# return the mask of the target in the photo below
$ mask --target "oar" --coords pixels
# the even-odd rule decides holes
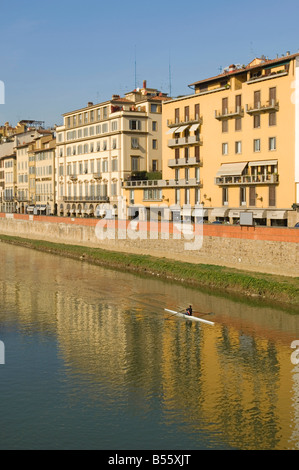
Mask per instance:
[[[167,309],[163,309],[166,310],[164,311],[171,312],[171,314],[165,318],[168,318],[177,314],[178,313],[183,313],[183,310],[182,312],[178,312]]]

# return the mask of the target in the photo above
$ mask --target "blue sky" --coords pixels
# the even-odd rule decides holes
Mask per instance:
[[[219,74],[220,67],[225,67],[232,63],[247,64],[255,57],[263,54],[272,59],[289,51],[293,54],[299,50],[298,18],[299,0],[260,0],[242,1],[233,0],[193,1],[170,0],[134,1],[56,0],[42,2],[34,0],[27,2],[16,0],[12,3],[2,2],[0,13],[0,80],[5,83],[5,104],[0,106],[0,124],[7,121],[14,125],[21,119],[45,120],[46,126],[62,123],[62,113],[86,106],[88,101],[99,102],[110,99],[113,93],[122,94],[135,88],[135,55],[136,59],[137,87],[146,79],[148,86],[170,93],[169,64],[171,65],[171,84],[172,96],[193,93],[187,86],[192,82]]]

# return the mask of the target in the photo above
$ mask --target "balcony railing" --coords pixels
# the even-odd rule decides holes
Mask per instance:
[[[224,176],[215,178],[215,184],[222,186],[223,185],[241,185],[256,184],[260,185],[265,184],[279,184],[279,174],[268,174],[266,175],[253,175],[231,176]]]
[[[237,106],[235,110],[224,109],[220,111],[215,110],[215,118],[219,120],[231,118],[236,117],[243,117],[244,115],[244,108],[240,106]]]
[[[199,167],[202,167],[203,165],[202,161],[199,160],[195,157],[189,157],[189,158],[169,159],[168,162],[168,167],[173,168],[178,168],[182,167],[191,166],[195,165]]]
[[[202,145],[202,142],[200,138],[200,135],[194,135],[196,136],[191,136],[179,138],[171,139],[168,140],[168,147],[173,148],[171,147],[176,147],[186,145],[190,145],[195,144]]]
[[[176,179],[164,180],[154,180],[132,181],[127,181],[122,183],[122,186],[127,189],[136,189],[134,188],[144,189],[156,187],[158,188],[173,187],[202,187],[202,181],[195,178],[191,178],[187,179],[182,179],[174,180]]]
[[[167,122],[168,127],[176,127],[179,125],[191,125],[197,123],[202,124],[202,117],[201,117],[198,115],[192,115],[194,116],[189,115],[189,117],[184,117],[184,119],[176,119],[172,120],[168,119]]]
[[[98,195],[100,196],[65,196],[63,197],[63,201],[68,202],[109,202],[109,198],[108,196],[104,196]]]
[[[279,102],[274,99],[270,101],[270,100],[263,102],[259,102],[253,105],[250,105],[246,104],[246,113],[251,114],[256,114],[264,112],[278,111],[279,109]]]

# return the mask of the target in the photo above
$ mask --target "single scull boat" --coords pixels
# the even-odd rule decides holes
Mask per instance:
[[[190,320],[201,322],[211,325],[215,325],[213,324],[215,323],[198,317],[192,316],[180,312],[172,311],[174,310],[164,309],[166,311],[173,314],[184,318]]]

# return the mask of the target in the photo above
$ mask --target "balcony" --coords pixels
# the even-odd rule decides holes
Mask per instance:
[[[217,120],[221,120],[225,119],[243,117],[244,115],[244,108],[240,106],[237,106],[235,110],[228,110],[227,108],[220,111],[215,110],[215,117]]]
[[[191,145],[193,144],[202,145],[202,141],[200,139],[200,135],[194,135],[196,136],[191,136],[179,138],[171,139],[168,140],[168,147],[173,148],[186,145]]]
[[[169,128],[186,125],[191,125],[197,123],[202,124],[202,119],[199,115],[195,115],[193,116],[185,117],[183,120],[179,119],[171,120],[167,120],[167,124]]]
[[[196,166],[201,167],[203,166],[203,163],[195,157],[190,157],[192,158],[188,158],[170,159],[168,161],[168,167],[173,168],[178,168],[196,165]]]
[[[169,187],[184,188],[191,187],[195,187],[200,188],[203,186],[202,181],[197,179],[198,178],[189,178],[188,180],[186,179],[170,180],[166,180],[166,186]]]
[[[278,111],[279,109],[279,102],[273,99],[274,100],[270,100],[263,102],[259,102],[253,105],[250,105],[246,104],[246,113],[249,114],[257,114],[265,112],[269,112]]]
[[[279,184],[279,175],[275,173],[275,174],[252,175],[232,176],[224,176],[215,178],[215,184],[220,186],[231,185],[247,185],[251,184],[258,185]]]
[[[142,189],[154,188],[177,187],[202,187],[202,181],[195,178],[189,178],[188,180],[184,179],[177,180],[173,179],[169,180],[154,180],[132,181],[127,181],[122,183],[123,188],[128,189],[137,189],[135,188]]]

